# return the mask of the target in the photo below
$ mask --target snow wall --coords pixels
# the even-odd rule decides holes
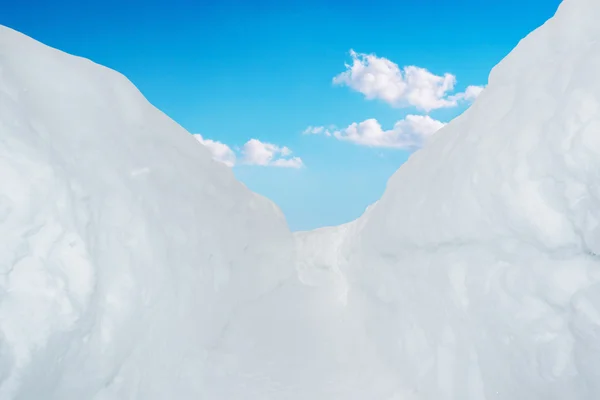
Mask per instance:
[[[129,81],[118,73],[45,46],[10,29],[0,27],[0,399],[38,400],[181,399],[234,400],[359,400],[600,399],[600,79],[593,78],[600,69],[600,1],[564,0],[555,17],[527,37],[491,73],[488,86],[470,109],[441,130],[391,178],[384,196],[356,221],[342,226],[291,235],[277,206],[243,187],[228,168],[211,160],[209,152],[178,125],[148,103]]]

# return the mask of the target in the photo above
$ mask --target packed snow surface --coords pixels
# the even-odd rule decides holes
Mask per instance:
[[[600,399],[600,78],[600,3],[596,0],[564,0],[555,17],[523,40],[491,73],[488,87],[469,110],[441,130],[393,176],[383,197],[358,220],[342,226],[291,235],[279,210],[269,201],[249,191],[235,179],[230,169],[211,160],[209,152],[182,128],[148,103],[129,81],[116,72],[50,48],[9,29],[0,27],[0,400],[206,399],[211,400],[359,400]]]

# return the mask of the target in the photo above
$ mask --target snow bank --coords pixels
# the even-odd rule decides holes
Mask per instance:
[[[198,398],[203,392],[201,379],[208,354],[235,309],[258,298],[293,274],[293,240],[279,210],[269,201],[253,193],[236,181],[230,169],[212,161],[209,152],[183,129],[148,103],[130,82],[116,72],[47,47],[9,29],[0,28],[0,399],[175,399]]]
[[[0,30],[0,399],[83,399],[356,400],[595,399],[600,397],[600,101],[600,80],[594,78],[600,64],[599,3],[594,0],[565,0],[554,18],[523,40],[491,73],[489,85],[468,111],[444,128],[393,176],[383,197],[358,220],[346,225],[291,235],[277,207],[238,184],[229,169],[211,160],[210,154],[183,129],[150,105],[125,77],[88,61],[58,52],[6,28]]]
[[[600,2],[589,0],[565,0],[554,18],[524,39],[491,73],[488,86],[469,110],[436,134],[430,146],[415,154],[390,180],[385,194],[367,217],[363,228],[354,239],[359,245],[348,254],[348,264],[338,267],[345,274],[349,289],[348,305],[359,304],[372,342],[377,344],[379,353],[395,371],[402,386],[422,399],[595,399],[600,397],[600,282],[600,80],[595,77],[600,66],[600,26],[597,22]]]

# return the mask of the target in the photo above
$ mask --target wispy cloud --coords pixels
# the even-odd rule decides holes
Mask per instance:
[[[302,133],[305,135],[315,135],[322,134],[326,136],[331,136],[331,132],[337,130],[337,127],[334,125],[330,125],[326,127],[324,126],[310,126],[305,129]]]
[[[305,165],[300,157],[291,157],[292,151],[287,147],[264,142],[257,139],[250,139],[241,147],[241,157],[238,157],[233,149],[227,145],[221,142],[204,138],[199,134],[194,134],[194,137],[210,151],[214,159],[226,165],[231,167],[242,164],[247,165],[255,165],[288,168],[299,168]]]
[[[321,134],[326,133],[326,128],[323,126],[308,126],[303,132],[303,134]]]
[[[412,150],[416,149],[422,146],[427,138],[444,126],[445,124],[428,116],[416,115],[409,115],[399,121],[389,130],[384,130],[379,122],[375,119],[370,119],[357,123],[352,123],[347,128],[333,130],[323,127],[309,127],[302,133],[307,134],[321,134],[327,136],[332,136],[340,140],[349,141],[361,145],[371,147],[382,147]]]
[[[460,101],[471,101],[478,96],[483,88],[479,86],[469,86],[465,92],[452,95],[456,82],[456,77],[449,73],[439,76],[432,73],[426,69],[414,66],[406,66],[401,68],[395,63],[385,58],[373,54],[357,53],[351,49],[352,64],[346,64],[346,70],[333,78],[333,83],[339,85],[345,85],[365,95],[367,99],[380,99],[395,107],[413,106],[426,112],[437,109],[457,106]]]

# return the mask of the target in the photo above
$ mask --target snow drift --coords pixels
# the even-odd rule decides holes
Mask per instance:
[[[121,75],[83,59],[60,53],[7,28],[0,30],[0,399],[269,399],[362,400],[597,399],[600,395],[600,80],[594,77],[600,65],[600,4],[594,0],[565,0],[554,18],[528,36],[491,73],[488,87],[469,110],[444,128],[391,178],[385,195],[358,220],[346,225],[291,235],[278,208],[237,182],[229,169],[211,160],[209,153],[184,130],[155,108]]]
[[[148,103],[125,77],[85,60],[56,51],[8,29],[0,28],[0,399],[91,399],[136,398],[142,399],[197,398],[202,392],[202,379],[209,347],[213,346],[234,309],[256,299],[293,273],[293,240],[280,213],[272,203],[247,190],[228,169],[213,162],[207,150],[179,126]]]

